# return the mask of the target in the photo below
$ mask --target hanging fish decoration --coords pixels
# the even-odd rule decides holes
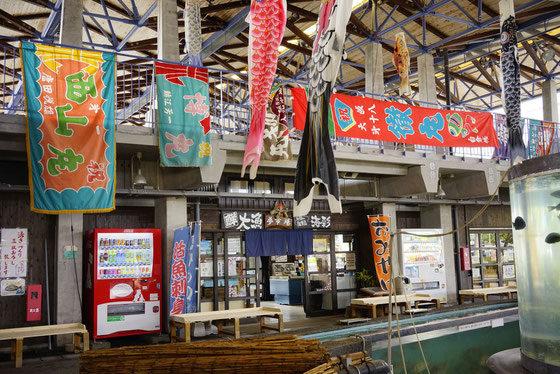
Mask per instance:
[[[526,158],[526,149],[523,140],[523,135],[520,111],[520,72],[518,56],[517,41],[516,32],[517,28],[514,16],[510,16],[502,23],[501,32],[501,63],[502,77],[503,105],[507,118],[507,126],[509,130],[509,144],[511,164],[516,163]]]
[[[399,89],[399,93],[401,96],[404,95],[411,96],[411,89],[409,81],[410,57],[406,43],[405,36],[406,35],[402,32],[395,34],[395,46],[392,59],[394,65],[401,80]]]
[[[310,64],[308,92],[308,106],[304,131],[300,148],[296,170],[294,194],[294,216],[302,216],[307,214],[311,208],[315,183],[325,185],[328,198],[329,206],[332,213],[342,213],[339,191],[338,176],[335,160],[330,140],[328,120],[329,103],[332,92],[332,87],[336,79],[342,58],[347,24],[352,11],[352,0],[323,0],[321,6]]]
[[[286,12],[287,5],[285,0],[252,0],[251,4],[250,13],[247,19],[250,25],[248,69],[249,75],[250,102],[252,111],[251,122],[242,166],[241,175],[243,177],[247,166],[252,163],[250,170],[250,178],[255,179],[259,164],[262,148],[267,105],[270,92],[277,68],[278,50],[283,37],[287,17]]]
[[[203,66],[201,56],[202,45],[201,30],[200,7],[201,0],[187,0],[185,3],[184,13],[185,33],[185,52],[188,52],[189,56],[189,65]]]
[[[290,130],[288,126],[286,108],[283,90],[280,86],[273,95],[268,112],[266,115],[266,120],[263,138],[263,148],[262,159],[272,161],[286,161],[292,159],[292,153],[289,138]]]

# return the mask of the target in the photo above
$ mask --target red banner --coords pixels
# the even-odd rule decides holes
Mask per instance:
[[[411,106],[394,102],[376,100],[368,97],[333,94],[330,103],[334,132],[337,137],[345,137],[421,145],[448,147],[499,147],[497,136],[493,124],[493,116],[489,113],[445,110]],[[307,106],[305,88],[292,88],[291,92],[293,99],[294,121],[294,127],[300,130],[304,129]]]
[[[378,215],[376,216],[369,216],[368,218],[372,239],[373,254],[376,271],[382,289],[387,291],[390,277],[390,251],[389,244],[390,238],[389,217]]]

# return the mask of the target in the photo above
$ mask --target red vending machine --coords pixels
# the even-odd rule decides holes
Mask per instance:
[[[161,231],[157,229],[97,229],[86,232],[86,247],[87,255],[84,256],[85,292],[84,314],[87,326],[94,339],[149,333],[161,332]]]

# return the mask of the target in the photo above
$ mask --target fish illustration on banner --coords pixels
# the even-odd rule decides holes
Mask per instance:
[[[182,167],[205,166],[211,165],[211,145],[208,78],[208,71],[204,68],[192,67],[165,63],[155,62],[156,83],[157,87],[158,110],[159,142],[161,165],[169,167]]]
[[[333,131],[328,130],[331,136],[394,142],[409,144],[448,147],[500,147],[493,124],[492,114],[484,112],[456,111],[411,106],[396,102],[376,100],[368,97],[333,94],[330,101],[329,109],[329,121],[333,122]],[[307,111],[306,100],[307,96],[304,88],[292,88],[293,118],[294,129],[303,130],[305,125],[304,117]]]
[[[401,80],[399,90],[399,95],[404,95],[411,96],[411,89],[409,81],[410,57],[406,43],[405,36],[404,32],[400,32],[395,35],[395,45],[392,59],[393,63]]]
[[[529,135],[527,151],[527,157],[530,158],[541,157],[550,154],[554,136],[554,123],[549,123],[531,119],[529,122]]]
[[[520,69],[519,65],[516,33],[517,27],[514,16],[510,16],[502,22],[501,29],[501,57],[500,57],[502,76],[502,90],[503,94],[502,98],[507,120],[507,126],[509,130],[509,139],[510,157],[512,165],[526,158],[526,151],[523,139],[523,135],[520,111]]]
[[[270,104],[269,111],[266,116],[265,128],[263,136],[263,148],[262,159],[271,161],[292,160],[292,153],[289,138],[290,130],[288,126],[286,108],[283,91],[280,87],[273,95],[272,101]]]
[[[31,211],[50,214],[107,212],[114,209],[115,177],[115,54],[21,42],[21,48],[27,115],[27,141]]]
[[[304,131],[301,143],[296,170],[294,194],[294,216],[304,216],[310,211],[312,203],[315,184],[323,184],[326,188],[330,211],[334,213],[342,213],[339,191],[338,176],[335,160],[329,135],[329,104],[332,92],[332,87],[336,79],[344,50],[346,27],[352,11],[352,0],[328,0],[322,1],[317,26],[317,30],[310,63],[308,94],[308,104]]]
[[[191,245],[191,229],[189,226],[174,230],[173,248],[172,253],[170,275],[170,285],[169,310],[170,315],[173,315],[186,313],[187,307],[187,286],[188,282],[187,259],[187,250]]]
[[[190,65],[203,66],[201,57],[202,43],[201,30],[200,7],[201,0],[186,0],[185,4],[184,13],[185,35],[185,52],[188,52]]]
[[[390,219],[388,216],[377,215],[373,216],[369,216],[368,219],[372,240],[373,254],[376,272],[380,285],[383,290],[387,291],[390,279],[390,264],[391,255],[389,246],[390,240]]]
[[[263,144],[263,136],[266,119],[266,113],[269,96],[277,67],[278,49],[283,38],[286,21],[286,0],[252,0],[249,14],[247,20],[250,25],[249,38],[249,54],[248,65],[250,96],[250,100],[252,112],[249,132],[240,176],[244,176],[246,167],[250,164],[250,178],[255,179],[260,160]]]

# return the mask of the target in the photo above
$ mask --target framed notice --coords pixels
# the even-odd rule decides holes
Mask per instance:
[[[326,238],[324,239],[313,239],[313,251],[314,253],[319,252],[326,252],[327,250],[327,240]]]

